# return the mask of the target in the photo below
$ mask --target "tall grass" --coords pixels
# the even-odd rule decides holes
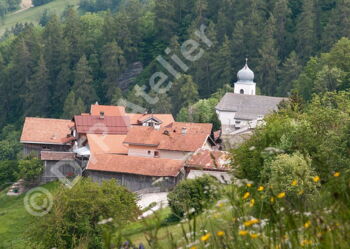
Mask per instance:
[[[147,248],[167,248],[171,249],[186,248],[196,249],[205,248],[219,249],[226,248],[258,249],[263,248],[275,249],[294,248],[322,248],[326,249],[341,248],[350,248],[350,203],[349,199],[350,183],[350,172],[335,172],[327,183],[315,176],[312,180],[319,190],[312,196],[304,196],[303,192],[299,191],[299,198],[290,198],[287,192],[274,193],[270,186],[261,186],[245,181],[237,181],[233,184],[221,188],[224,198],[216,203],[212,203],[215,207],[205,210],[202,214],[195,216],[188,214],[177,225],[161,228],[162,223],[155,213],[150,226],[147,230],[147,217],[144,223]],[[292,181],[291,186],[298,187],[298,182]],[[126,230],[119,233],[119,239]],[[120,241],[129,239],[125,237]]]

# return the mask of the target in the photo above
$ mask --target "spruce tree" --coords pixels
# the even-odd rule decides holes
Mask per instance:
[[[50,84],[48,72],[43,56],[40,57],[38,64],[34,69],[34,73],[30,79],[27,83],[26,88],[27,89],[24,100],[24,114],[27,116],[38,116],[45,117],[49,115],[49,109],[50,111],[49,104],[50,104],[49,99],[49,86]]]
[[[87,110],[81,98],[77,98],[75,93],[73,92],[75,91],[71,91],[68,95],[64,102],[64,104],[62,118],[69,119],[71,119],[75,116],[73,115],[79,115]]]
[[[273,15],[276,21],[275,22],[276,29],[275,35],[276,41],[279,48],[279,58],[284,58],[288,55],[289,51],[289,47],[291,47],[292,46],[291,41],[292,43],[292,39],[290,39],[290,35],[287,30],[287,26],[291,21],[290,19],[291,11],[288,5],[288,0],[278,0],[275,5],[275,6],[273,10]]]
[[[96,101],[97,101],[97,96],[95,90],[93,86],[93,80],[91,74],[91,70],[88,64],[88,62],[85,55],[83,55],[80,59],[75,68],[74,75],[74,82],[73,89],[77,97],[77,98],[81,98],[85,106],[86,106],[90,105]]]
[[[303,3],[302,12],[299,17],[296,28],[296,34],[297,44],[296,48],[298,53],[303,60],[308,60],[310,56],[314,55],[315,48],[318,41],[316,39],[316,28],[315,24],[316,20],[316,15],[315,0],[304,0]]]
[[[109,100],[111,100],[114,88],[118,87],[118,80],[123,70],[125,70],[126,65],[126,61],[123,55],[123,51],[121,49],[115,41],[108,43],[104,46],[102,55],[101,59],[102,63],[102,68],[106,76],[104,83],[105,94]]]
[[[259,80],[263,94],[269,95],[270,96],[275,94],[277,86],[277,71],[279,62],[278,59],[278,51],[276,42],[274,37],[275,31],[275,20],[272,15],[267,22],[264,34],[264,41],[262,46],[259,50],[259,54],[260,56],[258,66],[257,68],[259,73]]]
[[[299,59],[295,51],[292,51],[281,67],[278,72],[279,77],[279,86],[277,91],[279,96],[288,96],[293,87],[293,83],[298,77],[302,69],[302,67],[300,64]]]

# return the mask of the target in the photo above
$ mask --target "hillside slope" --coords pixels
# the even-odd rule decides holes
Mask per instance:
[[[56,13],[57,15],[61,15],[61,14],[67,6],[78,6],[79,0],[55,0],[45,5],[44,5],[21,10],[11,13],[8,14],[1,23],[0,28],[0,35],[4,33],[6,29],[10,29],[12,27],[17,23],[38,23],[39,20],[45,10],[47,9],[52,13]]]

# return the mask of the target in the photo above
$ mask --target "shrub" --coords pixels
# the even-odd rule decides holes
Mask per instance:
[[[19,160],[19,172],[18,176],[28,182],[31,182],[35,180],[42,174],[43,170],[43,164],[41,160],[37,158],[33,157],[28,157],[28,158],[21,160]]]
[[[182,181],[179,185],[177,185],[173,191],[169,193],[168,197],[169,205],[174,215],[178,217],[183,217],[185,213],[190,213],[195,215],[201,212],[219,198],[218,184],[217,180],[209,176],[204,176],[196,179],[186,180]]]
[[[18,166],[17,161],[0,161],[0,190],[1,190],[3,186],[7,185],[14,182],[17,178],[16,175],[18,168]]]
[[[35,7],[43,5],[48,3],[54,0],[33,0],[33,4]]]
[[[305,158],[299,153],[295,153],[291,155],[284,154],[278,155],[275,160],[272,161],[265,164],[263,172],[263,176],[267,178],[268,185],[270,188],[273,195],[277,195],[282,192],[286,193],[287,199],[291,200],[291,203],[296,204],[301,201],[309,200],[317,191],[317,187],[319,186],[319,182],[314,182],[314,178],[318,176],[310,166],[310,158]]]
[[[47,215],[37,219],[29,235],[34,243],[33,247],[37,248],[37,243],[46,248],[55,248],[59,249],[76,248],[82,244],[87,245],[82,248],[102,248],[102,227],[97,223],[103,219],[112,218],[114,222],[120,226],[125,225],[128,221],[135,220],[139,214],[139,210],[136,203],[136,196],[125,188],[117,184],[116,180],[105,181],[100,185],[88,179],[84,179],[71,189],[62,186],[54,196],[53,205],[51,210]]]

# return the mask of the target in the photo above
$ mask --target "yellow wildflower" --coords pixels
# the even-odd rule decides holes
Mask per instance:
[[[302,240],[301,242],[301,246],[305,246],[313,244],[312,243],[312,241],[310,240]]]
[[[304,228],[309,228],[311,225],[311,221],[307,221],[304,225]]]
[[[339,177],[340,176],[340,172],[336,172],[332,175],[335,177]]]
[[[300,190],[298,193],[298,195],[303,195],[304,194],[304,190]]]
[[[255,201],[256,200],[252,199],[251,198],[249,206],[252,207],[254,206],[255,202]]]
[[[249,183],[245,185],[248,187],[252,187],[252,185],[253,184]]]
[[[263,191],[264,190],[264,186],[260,186],[257,190],[259,191]]]
[[[316,183],[320,181],[320,177],[319,176],[315,176],[314,178],[313,176],[313,181]]]
[[[297,180],[293,180],[291,184],[293,186],[297,186],[298,185],[298,181]]]
[[[201,237],[201,241],[205,242],[206,241],[210,238],[211,235],[212,234],[208,233],[206,234]]]
[[[218,231],[217,233],[217,237],[218,235],[220,237],[225,235],[225,232],[223,231]]]
[[[259,237],[259,234],[255,233],[250,233],[250,237],[254,239]]]
[[[247,192],[243,195],[243,200],[245,200],[245,199],[249,198],[250,194],[251,193]]]
[[[248,231],[244,230],[240,230],[239,233],[239,235],[244,236],[246,236],[248,233]]]
[[[193,246],[189,249],[197,249],[197,247],[195,246]]]
[[[270,200],[271,203],[274,203],[275,202],[275,198],[273,197],[271,197]]]
[[[286,196],[285,192],[282,192],[278,194],[277,197],[281,199],[285,197]]]
[[[259,220],[257,219],[253,219],[248,221],[247,221],[243,223],[245,227],[248,227],[253,225],[259,223]]]

